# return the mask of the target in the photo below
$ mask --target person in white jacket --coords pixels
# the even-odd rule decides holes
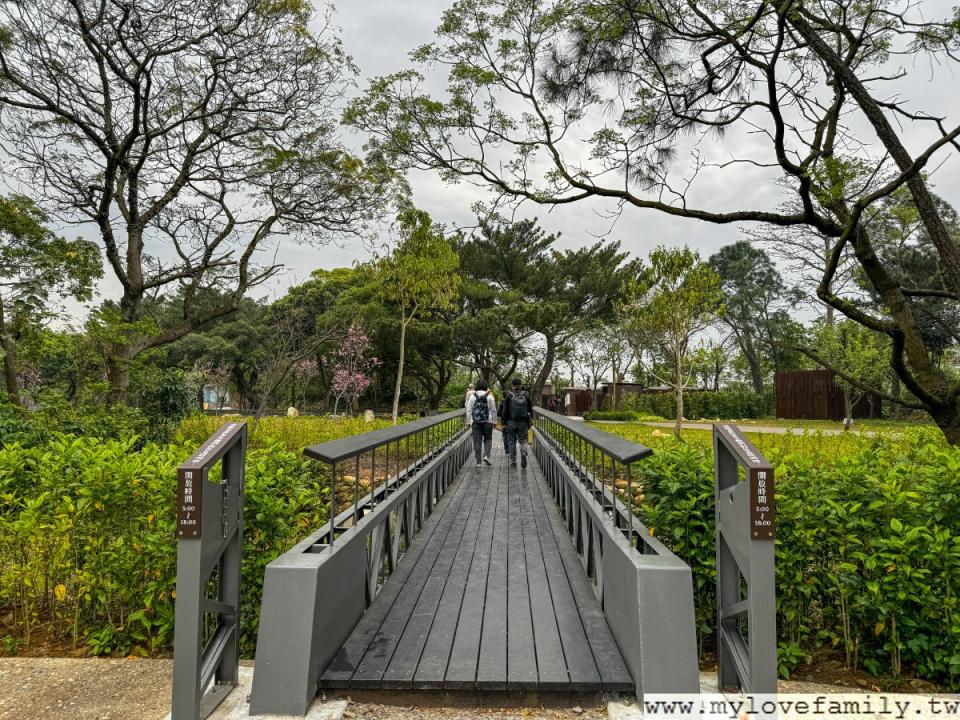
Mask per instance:
[[[466,410],[466,421],[471,430],[477,468],[482,467],[483,463],[491,465],[490,457],[492,448],[492,436],[497,414],[497,406],[493,395],[488,389],[488,384],[483,379],[476,383],[476,389],[467,401]]]

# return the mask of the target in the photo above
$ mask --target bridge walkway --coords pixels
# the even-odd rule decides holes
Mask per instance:
[[[538,464],[531,450],[528,468],[510,467],[499,431],[494,435],[492,467],[475,468],[472,457],[461,471],[320,680],[320,688],[465,689],[543,691],[633,691],[633,681]]]

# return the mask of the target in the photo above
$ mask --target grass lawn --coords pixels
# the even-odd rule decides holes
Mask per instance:
[[[801,428],[811,431],[826,429],[834,430],[843,429],[842,421],[791,419],[767,418],[755,419],[729,421],[743,427],[755,426]],[[922,427],[935,427],[931,421],[896,420],[888,419],[856,419],[852,430],[874,430],[879,431],[908,429]],[[712,422],[706,420],[696,422]]]
[[[274,445],[279,445],[290,451],[299,452],[308,446],[391,426],[392,422],[388,419],[378,417],[368,424],[363,417],[299,416],[295,417],[279,416],[264,416],[254,428],[252,418],[246,417],[249,429],[249,448],[254,449]],[[199,445],[224,423],[244,419],[239,416],[215,416],[198,414],[183,421],[178,429],[177,441]],[[410,420],[414,416],[400,416],[401,423]]]
[[[804,427],[802,432],[783,434],[750,432],[750,425],[767,426],[771,423],[766,420],[749,421],[728,421],[739,426],[755,446],[772,462],[779,462],[788,455],[801,455],[815,463],[834,464],[844,457],[875,446],[877,443],[901,445],[906,449],[927,440],[947,446],[942,434],[933,424],[907,423],[888,423],[866,427],[859,425],[853,431],[837,435],[827,435],[817,431],[827,428],[837,428],[836,424],[819,422]],[[678,442],[671,428],[660,428],[640,422],[629,422],[620,424],[590,423],[599,429],[651,447],[655,450],[669,448]],[[683,429],[682,442],[709,448],[713,442],[711,430]],[[871,430],[874,434],[868,435],[856,430]],[[713,422],[706,420],[697,422]]]

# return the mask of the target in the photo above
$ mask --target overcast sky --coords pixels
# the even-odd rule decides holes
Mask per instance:
[[[413,48],[434,39],[434,31],[444,10],[452,5],[451,0],[352,0],[338,5],[338,19],[346,47],[362,70],[361,80],[393,72],[410,65],[406,54]],[[742,237],[740,228],[669,217],[658,212],[627,208],[608,237],[619,240],[624,248],[643,257],[655,246],[688,244],[707,256]],[[714,209],[775,205],[778,195],[760,171],[743,168],[715,173],[701,180],[695,196]],[[593,241],[593,235],[607,232],[611,224],[604,213],[614,206],[601,200],[551,208],[525,205],[521,212],[537,219],[551,232],[562,232],[561,245],[572,246]],[[896,88],[916,108],[948,116],[955,124],[960,116],[959,80],[948,67],[934,70],[921,64],[906,68],[909,77]],[[421,174],[411,178],[417,204],[429,211],[436,220],[450,224],[471,224],[470,204],[490,196],[484,190],[465,184],[448,186],[433,175]],[[302,259],[294,276],[306,275],[308,267],[331,267],[364,256],[360,249],[317,251],[297,247],[293,252]],[[935,191],[960,208],[960,156],[944,152],[939,157],[948,159],[933,176]],[[751,154],[751,145],[765,141],[753,137],[729,135],[720,147],[700,148],[718,160],[734,154]],[[923,8],[930,18],[949,14],[953,0],[924,0]],[[442,76],[432,80],[432,87],[442,87]],[[912,136],[910,128],[905,128],[908,139]]]
[[[345,46],[361,70],[359,85],[361,90],[370,78],[409,66],[407,54],[411,49],[430,40],[443,11],[452,4],[447,0],[343,0],[337,10],[336,22],[342,30]],[[654,246],[688,244],[707,256],[741,237],[740,227],[721,226],[666,216],[656,212],[628,208],[608,235],[632,253],[644,257]],[[714,173],[700,178],[693,200],[712,209],[776,206],[777,191],[760,170],[743,168]],[[537,218],[549,232],[562,232],[561,245],[571,247],[594,241],[594,236],[609,232],[612,221],[603,214],[614,207],[599,200],[551,208],[526,205],[521,214]],[[358,243],[345,246],[312,247],[283,243],[277,257],[288,269],[268,287],[258,288],[255,295],[281,296],[287,287],[307,279],[313,269],[343,266],[368,257],[368,251]],[[411,178],[415,203],[447,226],[472,224],[471,204],[490,197],[485,190],[465,184],[446,186],[434,175],[419,173]],[[909,80],[900,83],[897,89],[916,108],[946,115],[954,124],[960,116],[960,96],[957,92],[958,80],[949,69],[934,70],[922,65],[908,68]],[[935,191],[960,208],[960,156],[941,151],[940,158],[948,158],[933,176]],[[720,146],[701,147],[713,160],[726,159],[733,153],[749,154],[762,140],[746,135],[729,135]],[[924,10],[936,16],[948,12],[952,0],[924,0]],[[119,283],[109,274],[102,283],[101,297],[118,297]],[[921,139],[906,128],[907,138],[918,140],[910,147],[914,151]],[[443,77],[436,77],[431,84],[442,89]],[[70,309],[80,315],[80,308]]]

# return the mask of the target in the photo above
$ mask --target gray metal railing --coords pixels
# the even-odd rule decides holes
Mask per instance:
[[[175,611],[173,680],[171,720],[200,720],[210,714],[238,682],[240,617],[240,577],[242,549],[244,480],[247,427],[245,422],[233,422],[222,425],[178,470],[177,525],[177,573]],[[214,467],[222,459],[219,478]]]
[[[330,475],[331,519],[324,526],[269,564],[265,576],[250,714],[303,715],[317,692],[319,679],[376,596],[386,576],[393,570],[468,458],[470,446],[462,409],[451,412],[306,448],[305,454],[328,465]]]
[[[777,660],[774,544],[775,528],[774,470],[772,466],[735,426],[730,424],[713,424],[715,476],[717,599],[717,639],[718,677],[720,688],[736,687],[745,693],[777,693]]]
[[[536,408],[534,420],[534,452],[603,609],[606,618],[634,680],[637,693],[697,693],[699,687],[691,568],[651,534],[634,512],[635,465],[653,453],[651,449],[555,413]]]

